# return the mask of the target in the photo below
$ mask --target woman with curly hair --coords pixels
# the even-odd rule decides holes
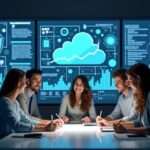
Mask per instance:
[[[142,133],[149,132],[150,124],[150,70],[147,65],[139,63],[134,65],[128,70],[127,75],[129,84],[133,92],[136,102],[136,110],[139,114],[137,119],[131,123],[128,124],[124,123],[115,124],[114,126],[116,131],[119,132],[126,132]]]
[[[89,84],[87,78],[83,75],[79,75],[73,80],[69,94],[64,97],[60,108],[60,115],[63,119],[65,123],[72,122],[83,122],[87,123],[95,120],[96,116],[94,105],[92,99],[92,95]]]

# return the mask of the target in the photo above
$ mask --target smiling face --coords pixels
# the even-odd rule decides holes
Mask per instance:
[[[76,94],[81,95],[84,90],[84,85],[81,79],[79,77],[75,82],[74,86],[74,90]]]
[[[115,82],[115,85],[118,91],[122,93],[128,86],[128,85],[129,84],[120,77],[118,76],[114,78]]]
[[[134,78],[130,75],[128,74],[127,76],[128,80],[127,80],[129,84],[129,86],[132,90],[134,94],[135,93],[137,89],[136,83],[134,82],[136,82]]]
[[[42,76],[39,74],[33,74],[33,75],[30,80],[27,81],[28,87],[29,88],[33,91],[36,92],[38,91],[41,85]]]

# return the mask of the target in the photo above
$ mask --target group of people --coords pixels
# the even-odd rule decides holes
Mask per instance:
[[[98,125],[102,125],[106,126],[113,125],[114,128],[117,133],[124,133],[145,134],[150,134],[150,70],[147,65],[139,63],[130,67],[127,71],[123,70],[119,73],[117,70],[114,74],[116,82],[116,86],[118,90],[122,93],[119,98],[118,102],[114,110],[111,114],[104,118],[98,116],[96,119]],[[120,75],[117,77],[118,72]]]
[[[37,102],[36,95],[41,85],[42,76],[42,72],[36,69],[32,69],[26,72],[19,69],[11,69],[7,74],[0,90],[0,136],[4,136],[9,134],[13,132],[20,132],[43,131],[49,131],[52,124],[56,126],[62,126],[64,123],[77,122],[87,123],[96,121],[97,125],[101,125],[106,126],[113,125],[116,132],[122,133],[123,132],[135,132],[144,133],[149,131],[150,121],[150,70],[147,65],[138,63],[134,65],[127,70],[123,69],[119,69],[113,72],[113,76],[115,83],[117,89],[120,94],[118,101],[112,113],[105,117],[99,116],[96,117],[96,113],[92,96],[92,92],[89,85],[88,80],[85,75],[79,75],[73,80],[71,85],[70,90],[67,95],[65,95],[60,106],[59,119],[49,120],[42,119],[40,113]]]
[[[2,137],[14,132],[22,132],[43,131],[48,131],[51,129],[52,125],[59,126],[63,125],[63,120],[59,119],[53,120],[52,122],[49,120],[45,120],[39,117],[39,113],[34,106],[36,106],[36,104],[31,97],[34,97],[36,92],[39,88],[41,80],[41,72],[37,70],[29,70],[26,75],[24,71],[23,71],[19,69],[11,69],[7,74],[0,90],[0,137]],[[32,111],[30,111],[31,107],[31,105],[35,105],[32,107]]]

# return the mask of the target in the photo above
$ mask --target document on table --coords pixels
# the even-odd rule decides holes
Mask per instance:
[[[101,126],[100,128],[102,132],[113,132],[114,130],[113,126]]]

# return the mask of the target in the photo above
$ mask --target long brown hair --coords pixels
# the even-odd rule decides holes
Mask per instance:
[[[136,88],[136,93],[135,91],[134,95],[136,102],[136,110],[139,112],[143,113],[144,111],[145,104],[148,96],[148,94],[150,91],[150,70],[147,65],[139,63],[134,65],[127,71],[127,74],[131,76],[132,80],[131,78],[133,84]]]
[[[19,69],[14,69],[16,68],[9,70],[7,74],[0,90],[0,97],[3,96],[7,96],[13,92],[17,89],[18,82],[25,76],[25,72]]]
[[[84,89],[81,95],[81,102],[80,109],[85,112],[88,111],[91,105],[92,95],[89,84],[87,78],[83,75],[78,75],[80,76],[76,76],[76,77],[73,81],[71,87],[69,95],[70,103],[71,107],[74,107],[76,103],[76,98],[74,88],[74,86],[77,80],[80,79],[82,82],[84,86]]]

